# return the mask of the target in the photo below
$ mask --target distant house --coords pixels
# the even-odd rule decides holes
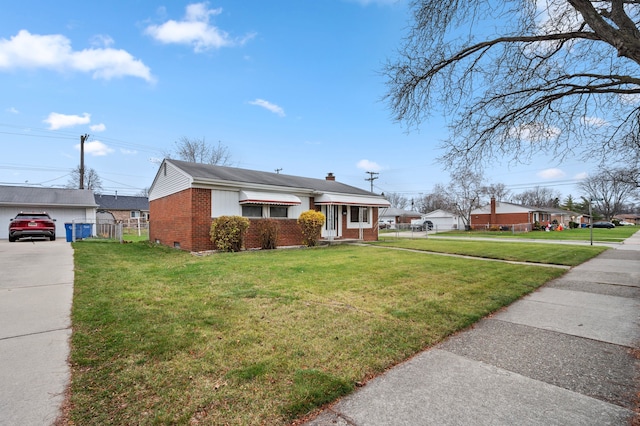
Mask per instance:
[[[56,222],[56,237],[64,238],[66,234],[65,223],[82,222],[95,223],[96,217],[96,205],[92,190],[51,188],[20,186],[0,186],[0,239],[8,239],[8,228],[9,222],[19,211],[30,212],[39,212],[46,211]]]
[[[426,220],[430,220],[433,224],[434,230],[439,231],[455,230],[460,229],[464,229],[464,223],[461,216],[451,212],[440,209],[422,215],[421,219]]]
[[[530,227],[537,222],[542,225],[556,221],[569,228],[569,222],[584,223],[588,223],[588,215],[553,208],[539,207],[532,207],[503,202],[492,199],[490,204],[471,211],[470,224],[473,229],[487,229],[505,227],[509,228],[515,225]]]
[[[209,165],[166,159],[161,164],[149,191],[150,223],[150,240],[165,245],[191,251],[202,251],[215,249],[209,235],[212,220],[222,215],[235,215],[247,217],[252,225],[267,218],[277,220],[280,225],[278,246],[297,245],[302,244],[302,236],[297,220],[301,213],[310,209],[320,211],[327,217],[322,230],[322,238],[328,240],[341,239],[376,240],[378,236],[378,208],[391,205],[383,197],[358,188],[337,182],[335,177],[331,172],[323,179],[318,179],[229,167]],[[245,243],[246,248],[260,248],[260,239],[255,226],[250,225]]]
[[[147,197],[114,195],[95,194],[95,201],[98,206],[98,216],[104,219],[112,218],[114,221],[129,224],[133,223],[137,224],[138,220],[143,223],[147,223],[149,216],[149,201]]]
[[[636,225],[640,225],[640,214],[619,214],[615,216],[614,215],[614,219],[617,219],[621,221],[625,221]]]
[[[394,228],[396,224],[410,224],[412,219],[418,219],[422,216],[419,212],[390,207],[384,208],[379,208],[379,222],[380,224],[384,223],[384,226],[387,227]]]

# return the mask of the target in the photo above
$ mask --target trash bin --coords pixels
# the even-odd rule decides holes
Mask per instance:
[[[76,240],[89,238],[92,234],[92,224],[80,223],[75,223],[75,236]],[[73,238],[73,230],[72,223],[65,223],[66,237],[66,242],[72,242]]]
[[[88,238],[92,236],[92,224],[83,223],[81,224],[80,224],[82,229],[81,234],[81,238],[85,239]],[[76,237],[78,237],[77,234]]]

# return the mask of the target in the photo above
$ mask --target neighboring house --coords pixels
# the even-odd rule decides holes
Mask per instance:
[[[419,212],[413,211],[409,211],[402,209],[390,207],[386,208],[379,208],[379,222],[384,222],[388,226],[394,228],[396,224],[410,224],[412,219],[418,219],[422,216]]]
[[[110,217],[102,213],[110,213],[115,221],[127,224],[137,224],[138,219],[143,223],[147,223],[149,216],[149,202],[148,197],[95,194],[95,201],[98,205],[98,211],[101,217]]]
[[[636,225],[640,225],[640,215],[638,214],[619,214],[613,217],[621,221],[625,221]]]
[[[567,227],[571,221],[578,223],[588,223],[588,215],[551,208],[539,207],[532,207],[497,201],[493,198],[490,204],[471,211],[471,227],[475,229],[481,228],[486,229],[505,227],[511,227],[514,225],[532,225],[536,222],[542,225],[553,222],[555,220]]]
[[[96,205],[92,190],[49,188],[17,186],[0,186],[0,234],[0,239],[8,239],[8,223],[19,211],[30,212],[39,212],[46,211],[56,222],[56,237],[65,238],[66,234],[65,223],[82,222],[95,223],[96,215]]]
[[[222,215],[234,215],[247,217],[251,224],[266,218],[276,219],[279,223],[278,246],[302,245],[302,236],[297,220],[301,213],[308,210],[319,210],[327,217],[322,230],[322,238],[329,240],[339,239],[378,240],[378,208],[391,205],[383,197],[358,188],[337,182],[331,172],[325,179],[317,179],[228,167],[165,159],[160,166],[149,191],[150,213],[150,240],[165,245],[191,251],[202,251],[215,249],[209,235],[212,220]],[[245,242],[245,248],[260,248],[260,239],[255,227],[250,225]]]
[[[434,230],[439,231],[453,230],[460,229],[464,229],[465,226],[461,216],[455,214],[441,209],[439,209],[422,215],[421,219],[426,220],[430,220],[433,224]]]

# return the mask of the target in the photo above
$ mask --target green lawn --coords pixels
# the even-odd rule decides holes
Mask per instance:
[[[365,381],[397,363],[517,299],[564,272],[560,269],[436,256],[421,253],[360,246],[333,246],[324,248],[224,253],[201,257],[144,242],[130,244],[78,242],[73,245],[75,251],[70,422],[80,425],[125,424],[184,424],[283,425],[353,390],[356,382]]]
[[[437,235],[450,237],[491,238],[522,239],[559,240],[589,242],[591,238],[591,229],[587,228],[579,228],[577,229],[566,229],[562,231],[554,231],[550,232],[540,231],[535,231],[524,233],[513,233],[510,231],[454,231],[438,233]],[[614,243],[621,242],[635,233],[640,230],[640,226],[622,226],[610,229],[593,228],[593,242]],[[381,239],[385,240],[394,239],[395,235],[394,231],[380,232]],[[424,238],[424,234],[416,234],[416,238]]]
[[[491,241],[474,241],[426,238],[417,239],[401,238],[382,240],[371,244],[383,246],[402,248],[442,253],[448,253],[503,260],[541,263],[572,266],[580,264],[607,249],[606,247],[551,244],[535,244],[523,242],[508,242],[498,243]]]

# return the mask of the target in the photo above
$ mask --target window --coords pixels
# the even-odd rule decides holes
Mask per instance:
[[[133,218],[139,218],[140,216],[140,211],[130,211],[130,217]]]
[[[270,215],[268,215],[272,218],[287,218],[288,216],[288,208],[285,206],[271,206],[270,209]]]
[[[362,211],[362,222],[364,223],[368,223],[369,221],[368,216],[369,218],[369,208],[360,206],[350,206],[350,222],[355,223],[361,222],[360,221],[360,208]]]
[[[262,217],[262,206],[260,205],[243,205],[242,208],[242,216],[247,217]]]

